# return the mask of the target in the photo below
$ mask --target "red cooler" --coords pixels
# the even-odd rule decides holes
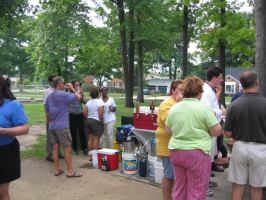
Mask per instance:
[[[118,169],[119,163],[119,151],[114,149],[105,149],[107,148],[103,149],[97,151],[98,161],[98,168],[101,169],[101,160],[102,156],[103,156],[107,157],[107,159],[109,163],[110,171],[117,169]]]
[[[134,111],[133,115],[134,119],[134,127],[138,129],[145,129],[152,130],[156,130],[158,126],[157,123],[157,119],[158,107],[156,108],[155,106],[155,109],[152,115],[152,112],[148,106],[143,106],[139,107],[139,112],[137,115],[136,110],[135,108]]]

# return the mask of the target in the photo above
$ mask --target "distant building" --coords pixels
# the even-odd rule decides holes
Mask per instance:
[[[148,81],[149,89],[155,88],[159,90],[161,93],[165,94],[169,92],[170,92],[170,87],[173,80],[171,79],[152,79]]]
[[[240,83],[239,76],[243,71],[248,70],[245,68],[225,68],[225,94],[234,94],[238,92],[242,89],[242,87]],[[254,67],[250,67],[249,69],[255,71],[255,69]]]

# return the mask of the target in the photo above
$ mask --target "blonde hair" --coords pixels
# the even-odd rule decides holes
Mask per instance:
[[[189,98],[196,97],[198,93],[203,93],[203,89],[204,81],[201,79],[195,76],[189,76],[191,77],[186,77],[183,82],[182,89],[183,94],[184,98]]]

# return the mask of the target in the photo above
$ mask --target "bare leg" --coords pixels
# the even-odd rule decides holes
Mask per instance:
[[[58,155],[59,147],[60,147],[59,143],[55,143],[54,145],[53,143],[53,148],[52,155],[54,163],[55,169],[55,174],[58,174],[60,170],[58,163]]]
[[[93,135],[93,146],[92,144],[93,150],[98,150],[100,137],[98,136]]]
[[[254,187],[250,186],[251,188],[250,192],[251,190],[251,200],[262,200],[263,196],[263,188],[261,187]]]
[[[10,183],[6,183],[4,184],[0,184],[0,200],[10,200],[9,191],[9,187]]]
[[[174,179],[170,179],[165,177],[166,176],[163,176],[162,181],[162,191],[164,200],[171,200],[173,186],[174,184]]]
[[[241,185],[234,183],[233,184],[232,199],[233,200],[242,200],[243,198],[244,193],[245,189],[245,185]]]
[[[89,152],[90,151],[93,150],[93,135],[91,134],[89,134],[88,147]],[[90,154],[89,159],[92,159],[92,157]]]
[[[71,153],[71,146],[63,146],[65,153],[65,161],[67,166],[68,174],[69,175],[71,175],[73,172],[72,164]]]

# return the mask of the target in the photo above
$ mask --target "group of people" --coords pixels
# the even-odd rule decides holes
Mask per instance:
[[[83,175],[74,171],[72,167],[71,156],[71,143],[75,154],[78,155],[77,140],[77,130],[78,130],[80,141],[82,151],[86,154],[90,151],[99,149],[99,142],[101,137],[101,145],[104,149],[106,145],[106,136],[108,136],[109,142],[109,148],[113,148],[113,132],[116,119],[114,112],[116,111],[116,105],[114,99],[108,96],[108,89],[105,85],[100,88],[96,87],[91,88],[90,93],[91,100],[87,101],[86,97],[81,87],[81,82],[75,79],[70,82],[72,83],[66,83],[62,77],[58,76],[50,75],[48,79],[50,83],[50,87],[44,92],[44,99],[47,127],[46,151],[47,155],[46,160],[49,161],[54,162],[55,168],[55,177],[60,175],[65,172],[58,167],[58,158],[60,157],[65,159],[68,171],[67,173],[67,177],[80,177]],[[86,138],[84,128],[84,115],[87,119],[86,124],[87,124],[88,136],[88,151],[87,148]],[[60,151],[60,146],[63,147],[65,153],[64,158]],[[66,88],[71,92],[63,92]],[[89,160],[92,161],[92,157],[91,154]],[[85,104],[84,110],[82,104]],[[100,97],[100,93],[102,93],[102,97]]]
[[[249,70],[243,72],[240,76],[240,81],[243,88],[243,95],[233,102],[227,110],[220,104],[221,83],[223,82],[223,71],[217,67],[212,67],[207,70],[206,82],[195,76],[173,81],[171,85],[171,96],[160,104],[158,111],[156,138],[157,155],[162,159],[164,169],[162,181],[162,192],[165,200],[176,199],[205,200],[206,196],[213,196],[213,192],[208,188],[217,186],[218,183],[210,180],[213,159],[218,153],[217,137],[221,137],[223,127],[226,137],[232,138],[236,141],[231,155],[228,176],[228,181],[233,182],[232,200],[243,199],[246,184],[248,183],[248,178],[251,189],[251,200],[262,199],[263,189],[266,185],[266,108],[266,99],[258,93],[258,82],[256,72]],[[225,123],[224,127],[220,124],[225,118]]]

